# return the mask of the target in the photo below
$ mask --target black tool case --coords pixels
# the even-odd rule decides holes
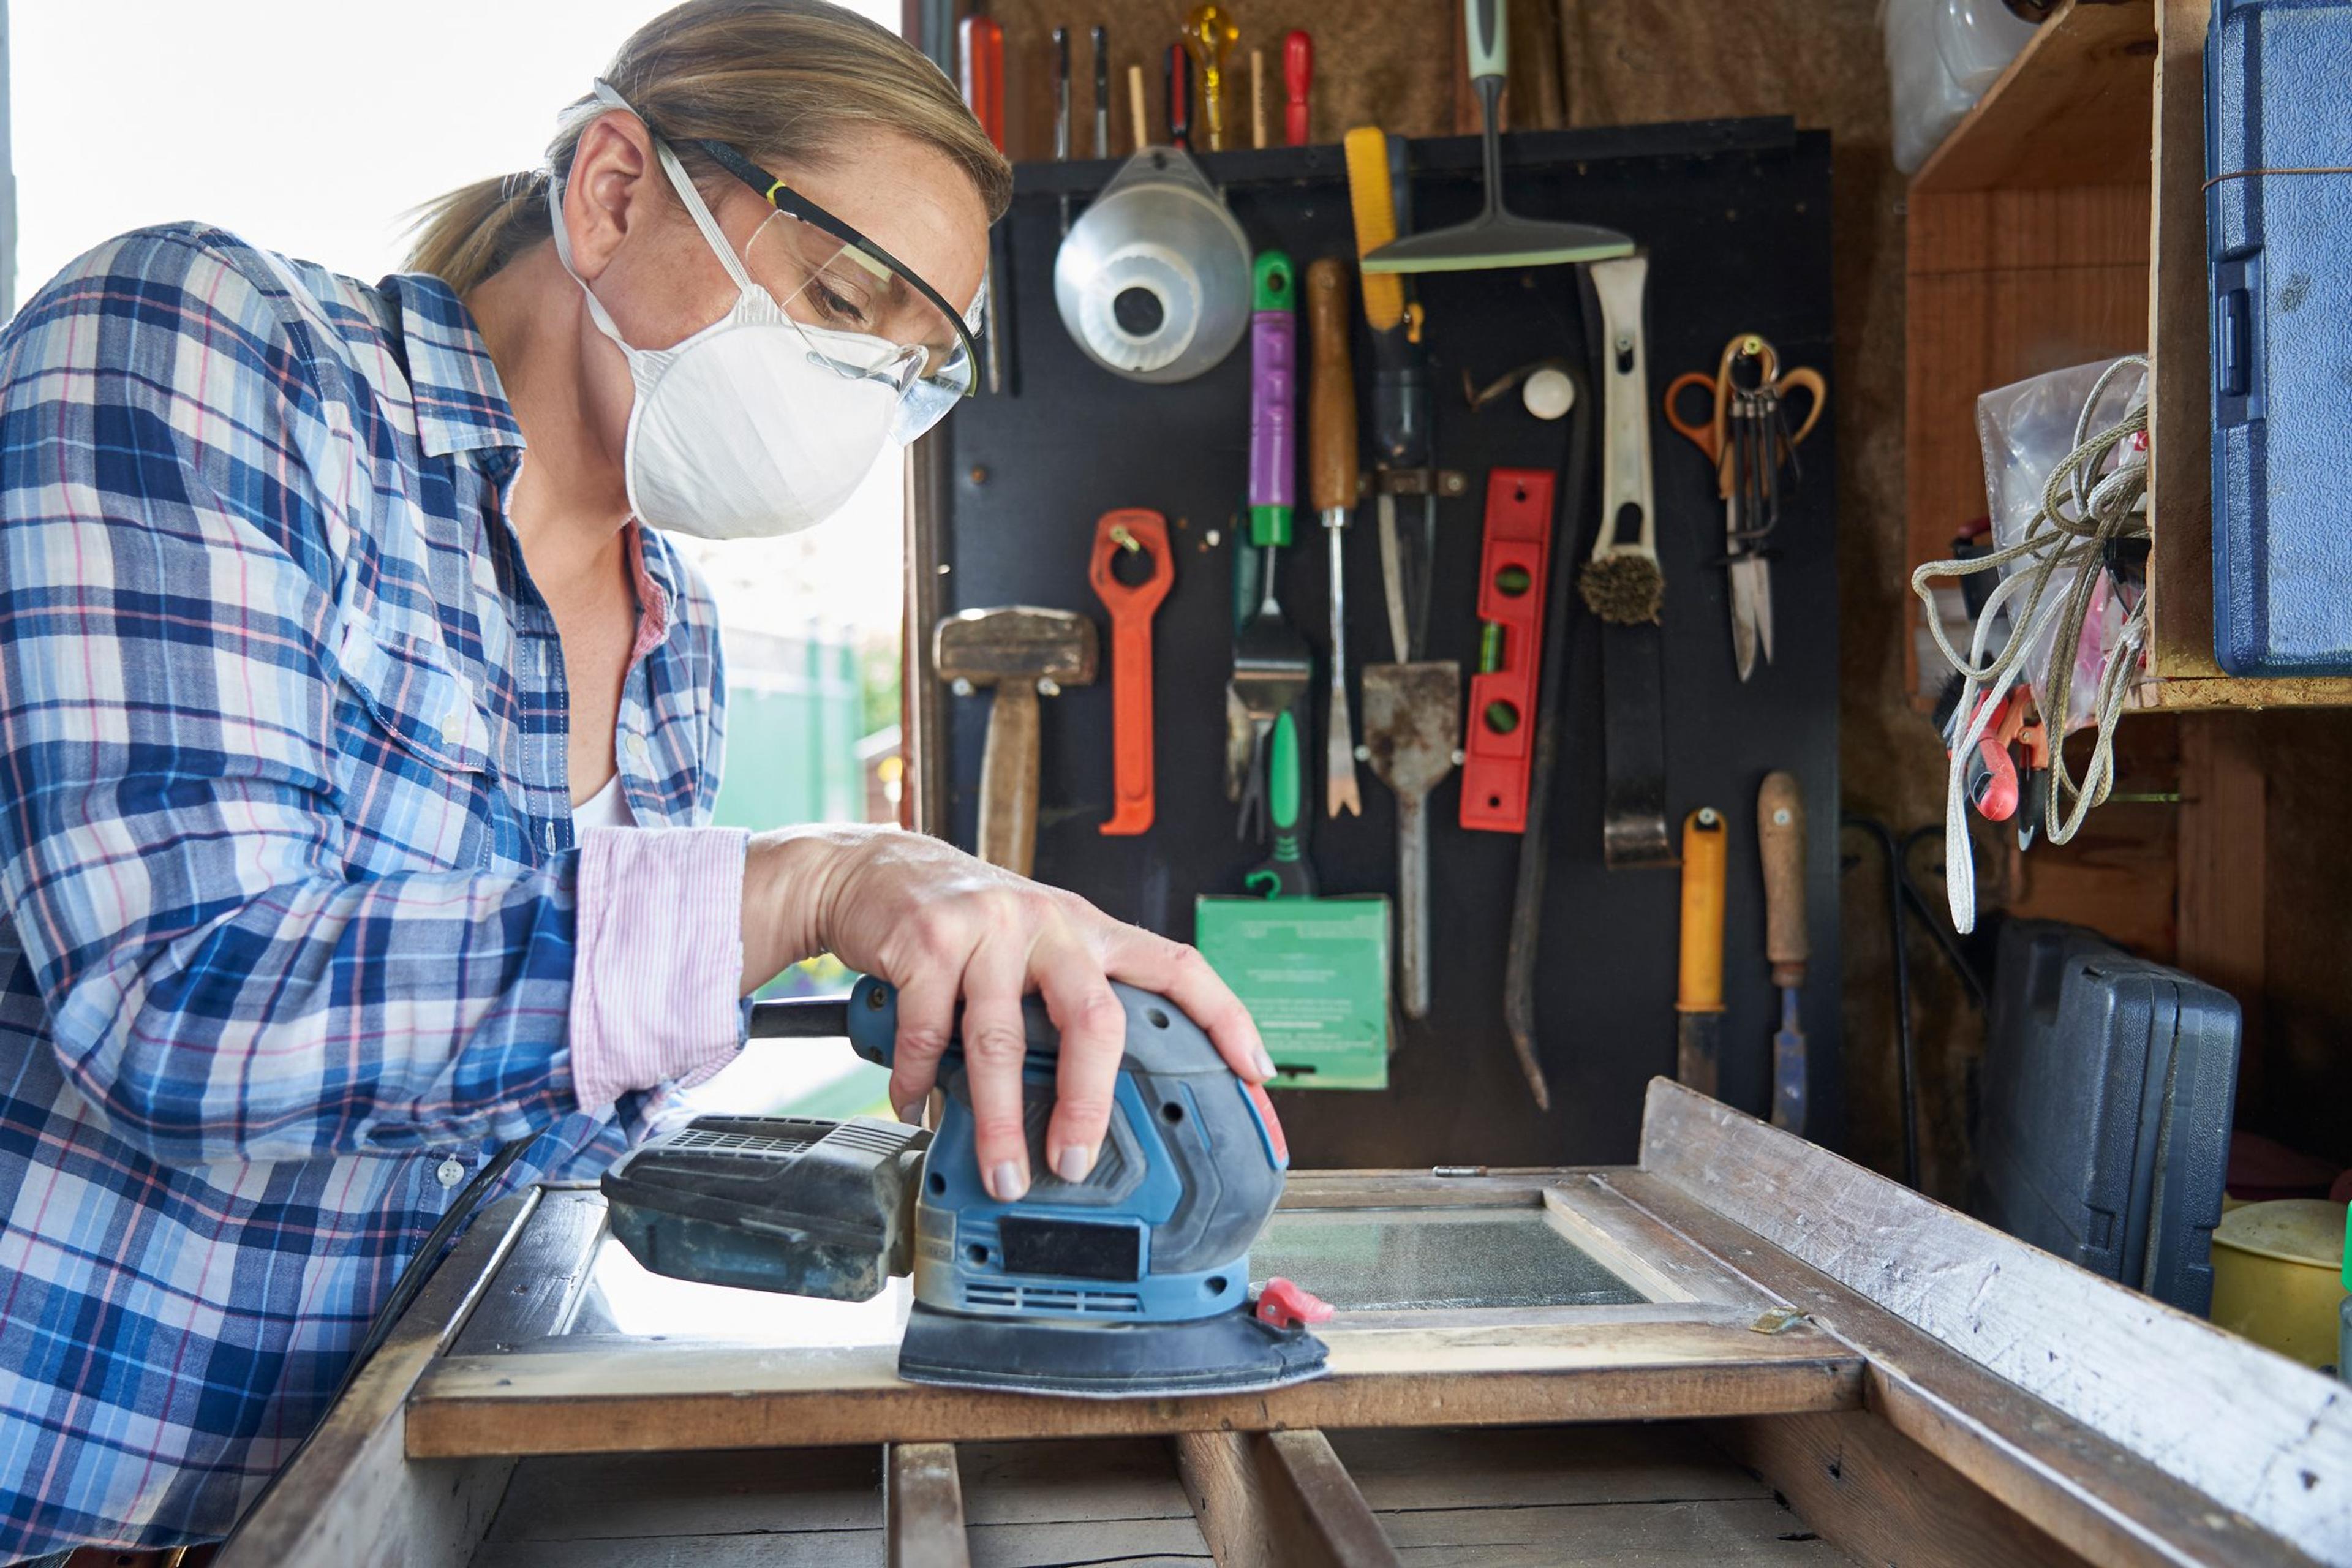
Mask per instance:
[[[1112,803],[1112,693],[1107,634],[1098,680],[1045,700],[1036,874],[1153,930],[1189,940],[1197,895],[1236,892],[1265,849],[1239,841],[1223,784],[1223,704],[1233,642],[1232,541],[1244,531],[1251,358],[1246,342],[1209,374],[1171,387],[1135,384],[1088,363],[1060,325],[1051,289],[1065,195],[1076,216],[1119,163],[1023,163],[999,253],[1013,308],[1010,363],[1018,395],[971,398],[914,452],[910,631],[919,825],[971,847],[990,696],[952,697],[928,667],[930,626],[959,610],[1021,603],[1076,610],[1108,626],[1086,575],[1096,520],[1116,507],[1148,506],[1169,518],[1177,578],[1155,621],[1157,825],[1139,838],[1100,836]],[[1827,134],[1758,119],[1510,134],[1503,156],[1514,210],[1612,225],[1635,237],[1651,258],[1646,312],[1658,547],[1667,582],[1664,649],[1668,826],[1706,804],[1731,821],[1722,1094],[1761,1113],[1777,1005],[1763,953],[1763,900],[1754,834],[1756,789],[1772,768],[1795,772],[1811,817],[1807,887],[1812,959],[1802,1006],[1811,1056],[1812,1135],[1834,1145],[1842,1122],[1837,888],[1836,404],[1801,449],[1802,485],[1775,536],[1776,659],[1742,688],[1730,649],[1721,507],[1706,460],[1664,422],[1658,402],[1675,374],[1714,368],[1735,331],[1764,332],[1787,363],[1831,373],[1831,158]],[[1536,1002],[1554,1109],[1538,1113],[1514,1058],[1501,1008],[1518,837],[1459,827],[1459,770],[1431,796],[1434,1005],[1427,1020],[1397,1028],[1388,1090],[1285,1092],[1279,1107],[1302,1166],[1602,1163],[1633,1159],[1646,1081],[1675,1069],[1679,871],[1602,868],[1599,625],[1579,604],[1570,621],[1563,715]],[[1467,475],[1468,495],[1442,501],[1427,656],[1477,668],[1476,589],[1487,469],[1561,467],[1569,426],[1530,417],[1515,395],[1474,416],[1462,390],[1546,356],[1585,353],[1577,268],[1424,276],[1439,466]],[[1328,625],[1326,542],[1307,497],[1305,407],[1312,340],[1301,317],[1298,517],[1280,565],[1280,604],[1318,658],[1306,745],[1313,861],[1324,895],[1395,892],[1394,800],[1363,768],[1361,817],[1323,818],[1320,768]],[[1341,147],[1336,144],[1202,154],[1254,248],[1283,247],[1297,265],[1355,253]],[[1434,229],[1479,209],[1479,142],[1461,136],[1410,143],[1412,227]],[[1350,663],[1391,657],[1370,500],[1356,510],[1346,547]],[[1593,502],[1584,501],[1575,538],[1555,537],[1553,592],[1567,593],[1593,543]],[[1372,354],[1351,264],[1349,291],[1360,419],[1370,419]]]
[[[2240,1008],[2231,996],[2182,973],[2126,953],[2089,930],[2057,922],[2012,920],[2000,931],[1991,1021],[1981,1074],[1976,1142],[1981,1163],[1971,1210],[2005,1231],[2180,1309],[2203,1316],[2210,1301],[2210,1240],[2221,1212],[2239,1051]]]

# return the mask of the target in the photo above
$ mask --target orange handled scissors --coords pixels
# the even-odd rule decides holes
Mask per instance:
[[[1674,378],[1664,393],[1664,412],[1670,426],[1701,450],[1715,468],[1718,496],[1724,501],[1735,660],[1740,680],[1750,678],[1759,651],[1766,663],[1771,659],[1772,619],[1769,559],[1759,548],[1778,521],[1780,497],[1780,471],[1784,460],[1795,470],[1795,449],[1814,428],[1826,405],[1826,384],[1818,373],[1806,367],[1781,371],[1778,352],[1760,334],[1742,333],[1727,342],[1715,373],[1689,372]],[[1808,393],[1810,405],[1802,423],[1790,431],[1780,410],[1788,392],[1793,389]],[[1706,423],[1684,418],[1679,406],[1692,389],[1708,397]]]

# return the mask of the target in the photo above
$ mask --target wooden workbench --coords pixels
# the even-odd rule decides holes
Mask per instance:
[[[1310,1238],[1367,1299],[1328,1324],[1331,1375],[1271,1394],[1105,1402],[916,1387],[895,1378],[896,1307],[796,1301],[654,1280],[611,1245],[593,1190],[552,1187],[503,1205],[478,1222],[221,1561],[225,1568],[773,1563],[1529,1563],[1559,1562],[2021,1563],[2352,1563],[2352,1412],[2334,1382],[2003,1237],[1814,1147],[1661,1079],[1650,1091],[1638,1166],[1584,1170],[1297,1173],[1260,1254]],[[1458,1241],[1464,1298],[1435,1306],[1380,1300],[1379,1257],[1347,1258],[1351,1235],[1404,1224],[1440,1258]],[[1598,1267],[1613,1297],[1482,1285],[1467,1262],[1501,1240]]]

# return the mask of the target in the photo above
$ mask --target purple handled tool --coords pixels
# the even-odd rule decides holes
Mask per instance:
[[[1260,548],[1289,545],[1296,495],[1297,322],[1293,270],[1286,253],[1270,249],[1255,258],[1251,334],[1253,363],[1248,498],[1252,542]]]

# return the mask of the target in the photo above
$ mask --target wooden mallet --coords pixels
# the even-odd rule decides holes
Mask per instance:
[[[1097,676],[1097,641],[1095,625],[1084,616],[1056,609],[1009,606],[966,611],[943,620],[935,627],[933,651],[938,674],[961,696],[992,686],[994,693],[982,766],[977,851],[981,858],[1025,877],[1032,873],[1038,808],[1040,697],[1056,695],[1065,687],[1090,684]]]

